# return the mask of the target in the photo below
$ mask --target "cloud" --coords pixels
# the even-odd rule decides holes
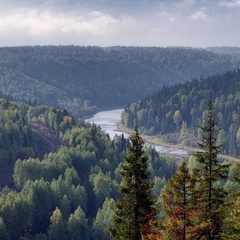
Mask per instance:
[[[115,25],[118,21],[109,15],[102,13],[98,11],[93,11],[86,13],[81,13],[77,15],[74,13],[68,14],[60,13],[56,13],[46,10],[47,11],[42,11],[34,9],[21,9],[14,13],[9,14],[6,16],[0,16],[0,32],[5,33],[13,31],[22,32],[26,34],[35,35],[49,34],[57,32],[69,33],[72,32],[78,33],[85,32],[95,35],[103,34]]]
[[[220,6],[225,6],[231,8],[240,7],[240,0],[235,0],[231,1],[222,1],[220,4]]]
[[[58,0],[41,0],[37,1],[23,0],[1,0],[0,17],[0,46],[33,45],[66,45],[70,44],[81,45],[87,45],[110,46],[114,45],[147,46],[194,46],[239,45],[238,40],[240,36],[238,25],[240,21],[240,15],[229,6],[240,1],[229,1],[221,0],[222,2],[214,0],[141,0],[140,1],[128,0],[115,1],[109,0]]]
[[[201,11],[197,11],[189,17],[191,18],[189,19],[194,20],[207,20],[207,16]]]
[[[180,0],[182,1],[177,1],[175,5],[177,8],[186,8],[190,6],[193,6],[196,2],[196,0]]]

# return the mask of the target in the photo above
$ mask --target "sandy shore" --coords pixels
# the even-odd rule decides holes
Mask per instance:
[[[187,159],[193,154],[200,150],[199,148],[195,148],[188,146],[180,144],[171,144],[164,142],[161,136],[150,136],[142,134],[141,135],[141,136],[144,140],[146,143],[164,146],[164,147],[168,147],[174,149],[183,149],[189,152],[189,154],[166,154],[177,158],[182,158]],[[117,124],[117,126],[120,132],[121,131],[130,134],[134,131],[133,130],[124,126],[121,123]],[[225,160],[227,160],[233,162],[240,162],[240,159],[236,158],[226,155],[219,155],[219,158]]]

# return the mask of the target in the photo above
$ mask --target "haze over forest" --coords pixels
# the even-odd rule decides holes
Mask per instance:
[[[46,0],[0,0],[0,240],[62,240],[163,239],[214,239],[218,240],[239,239],[240,179],[239,175],[240,135],[240,0]],[[114,136],[112,140],[101,127],[84,119],[103,109],[114,109],[124,107],[119,126],[126,131],[135,129],[132,137]],[[155,148],[144,145],[141,134],[164,144],[187,149],[195,154],[189,156],[170,156],[157,152]],[[138,237],[129,234],[136,233]]]

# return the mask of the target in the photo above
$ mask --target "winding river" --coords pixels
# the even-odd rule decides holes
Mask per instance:
[[[119,135],[124,134],[125,138],[126,137],[130,136],[126,133],[119,131],[117,127],[117,123],[119,122],[121,118],[121,114],[123,110],[124,109],[116,109],[114,110],[102,111],[97,113],[92,117],[86,120],[86,121],[100,125],[100,126],[112,139],[115,135],[115,134]],[[181,149],[174,148],[151,144],[160,153],[162,153],[174,155],[189,155],[188,151]]]

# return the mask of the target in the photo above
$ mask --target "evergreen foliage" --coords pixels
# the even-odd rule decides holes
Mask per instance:
[[[9,165],[13,165],[14,163],[13,159],[22,158],[26,158],[30,156],[33,156],[36,148],[33,141],[33,134],[27,122],[26,116],[22,113],[17,104],[4,99],[0,99],[0,166]]]
[[[209,102],[207,110],[207,120],[205,126],[201,126],[202,134],[202,141],[198,146],[204,151],[200,151],[195,154],[196,159],[200,164],[200,168],[195,170],[196,179],[197,183],[197,193],[198,207],[200,210],[197,220],[199,224],[199,228],[198,230],[199,234],[198,238],[200,239],[204,237],[207,239],[220,239],[223,223],[224,214],[223,213],[223,205],[227,195],[227,193],[220,184],[222,180],[226,178],[228,169],[228,165],[222,164],[218,161],[217,157],[220,152],[220,146],[216,144],[218,130],[216,127],[216,122],[213,118],[213,104]],[[203,227],[201,223],[206,223]]]
[[[191,175],[185,162],[183,162],[179,168],[177,173],[169,180],[166,186],[161,193],[162,199],[163,210],[165,214],[165,218],[163,230],[163,236],[169,239],[179,239],[183,240],[190,239],[196,239],[196,230],[195,221],[198,214],[199,209],[196,208],[197,203],[197,199],[195,195],[195,186],[196,182]]]
[[[238,189],[237,193],[233,194],[229,199],[227,203],[226,211],[227,213],[225,219],[224,217],[223,226],[222,239],[227,240],[232,240],[239,239],[240,237],[240,218],[239,214],[240,204],[240,194]]]
[[[71,112],[76,116],[90,115],[98,109],[104,107],[124,106],[126,103],[140,99],[150,94],[164,86],[192,80],[194,78],[204,77],[234,69],[239,64],[238,60],[230,55],[222,55],[201,49],[179,48],[135,47],[110,47],[106,48],[96,47],[64,46],[27,46],[25,47],[8,47],[0,48],[0,90],[5,94],[9,94],[13,96],[17,99],[26,101],[34,105],[35,103],[61,107]]]
[[[240,189],[239,185],[240,181],[240,167],[239,163],[238,163],[231,166],[230,167],[230,177],[228,181],[227,182],[228,186],[230,185],[231,187],[226,189],[229,191],[229,195],[227,200],[225,204],[225,217],[223,223],[222,239],[227,240],[232,240],[240,238],[240,217],[239,213],[240,205]]]
[[[220,151],[219,135],[223,132],[216,127],[216,119],[224,119],[214,112],[219,109],[216,103],[209,103],[207,110],[203,114],[203,123],[199,133],[201,141],[198,145],[201,149],[188,161],[189,171],[185,163],[180,166],[176,175],[170,181],[169,178],[176,172],[177,166],[175,160],[169,157],[158,154],[154,148],[143,148],[144,142],[140,136],[137,127],[129,141],[122,136],[115,136],[112,141],[97,125],[87,123],[81,118],[76,118],[66,111],[53,107],[40,106],[6,100],[0,100],[1,135],[6,137],[6,145],[3,138],[0,148],[1,153],[11,150],[11,155],[1,155],[1,177],[7,167],[14,168],[13,182],[0,190],[0,239],[12,240],[25,239],[32,240],[73,239],[112,239],[106,229],[111,228],[117,239],[125,239],[126,224],[130,222],[132,231],[135,239],[221,239],[238,239],[239,233],[238,218],[239,198],[239,168],[237,164],[232,164],[226,182],[227,168],[226,163],[220,163],[217,158]],[[54,149],[49,146],[46,139],[40,139],[31,122],[39,124],[44,133],[54,137]],[[163,208],[164,212],[155,210],[153,193],[158,195],[168,179],[169,180],[162,196],[164,200]],[[175,111],[173,121],[176,126],[184,115],[180,112]],[[231,117],[234,123],[238,123],[238,113],[233,111]],[[230,106],[233,99],[238,102],[236,97],[229,97],[225,106]],[[163,224],[155,218],[156,213],[165,219]],[[234,190],[235,194],[227,195],[226,190]],[[237,125],[232,125],[231,134],[235,131]],[[120,212],[128,222],[119,217]],[[25,151],[25,155],[19,155],[21,151]],[[6,185],[0,180],[1,186]],[[115,212],[113,207],[116,200]],[[154,188],[151,182],[155,182]]]
[[[193,155],[188,164],[184,163],[179,167],[178,171],[168,182],[166,186],[161,193],[163,210],[165,214],[163,223],[160,227],[160,231],[163,235],[158,239],[180,239],[185,240],[206,239],[210,240],[229,239],[238,239],[239,233],[239,227],[237,223],[237,216],[239,196],[239,189],[236,193],[229,195],[224,188],[224,180],[227,176],[229,164],[219,162],[218,157],[221,146],[217,144],[217,137],[219,130],[216,126],[216,122],[213,117],[214,115],[213,103],[209,100],[207,111],[206,122],[204,126],[200,126],[202,138],[199,144],[200,150]],[[225,185],[229,182],[239,178],[235,178],[237,169],[233,164],[228,176],[228,180]]]
[[[79,233],[83,239],[98,239],[111,240],[110,236],[107,230],[111,225],[111,216],[113,212],[113,201],[120,197],[118,190],[122,178],[119,172],[121,163],[129,146],[129,140],[121,136],[116,136],[111,140],[107,134],[102,131],[100,127],[86,122],[81,118],[75,118],[65,110],[61,110],[55,107],[35,106],[19,102],[13,102],[2,100],[1,121],[3,129],[7,124],[9,132],[5,136],[10,139],[15,137],[11,128],[22,128],[16,137],[20,139],[25,133],[23,129],[29,129],[27,136],[31,138],[33,156],[28,156],[24,159],[17,159],[17,149],[25,146],[23,141],[1,146],[12,150],[13,153],[9,159],[2,156],[0,181],[8,167],[13,174],[13,181],[1,181],[0,202],[0,235],[12,240],[24,239],[33,240],[47,240],[55,239],[61,236],[66,239],[79,239]],[[175,160],[158,154],[154,148],[146,148],[146,154],[151,161],[148,166],[151,171],[151,179],[154,179],[154,172],[158,173],[158,181],[164,183],[177,169]],[[51,137],[55,147],[49,149],[49,141],[43,137]],[[42,138],[39,137],[39,131],[35,127],[35,123],[41,130]],[[163,184],[158,187],[159,192]],[[8,177],[12,177],[10,172]],[[62,229],[64,225],[64,234]]]
[[[134,125],[138,125],[141,132],[151,135],[161,134],[165,141],[175,144],[180,142],[186,145],[197,147],[196,142],[202,136],[197,126],[205,125],[207,114],[206,107],[207,109],[208,99],[212,101],[215,110],[214,117],[218,123],[221,129],[219,133],[217,141],[222,146],[221,153],[233,156],[239,156],[240,152],[240,81],[240,68],[236,70],[203,78],[189,82],[172,86],[166,86],[162,88],[154,94],[139,101],[127,105],[122,116],[122,124],[130,128],[134,128]]]
[[[154,219],[156,213],[153,205],[154,203],[154,198],[151,192],[152,188],[152,184],[150,180],[149,175],[147,171],[148,164],[147,162],[148,158],[144,154],[144,142],[140,135],[136,126],[134,132],[130,138],[130,144],[129,151],[121,168],[120,172],[123,178],[120,186],[119,191],[122,195],[121,199],[117,200],[115,208],[115,214],[113,218],[113,226],[110,231],[114,239],[122,239],[141,240],[143,236],[147,234],[149,230],[150,220]]]

